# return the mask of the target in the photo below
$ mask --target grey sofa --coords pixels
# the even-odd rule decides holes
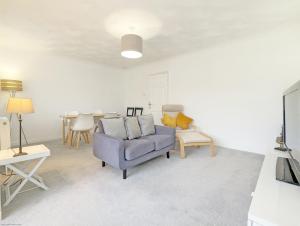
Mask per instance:
[[[105,167],[106,163],[110,165],[123,171],[123,179],[127,179],[127,169],[135,166],[144,162],[152,159],[158,156],[166,154],[169,159],[169,151],[175,149],[175,129],[167,127],[155,125],[155,134],[146,136],[131,140],[125,140],[117,138],[104,134],[103,130],[101,127],[101,123],[98,124],[99,131],[94,133],[93,148],[93,152],[96,157],[102,160],[102,167]]]

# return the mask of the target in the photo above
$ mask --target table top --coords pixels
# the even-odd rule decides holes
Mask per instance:
[[[16,153],[18,153],[19,149],[17,148],[12,149],[0,150],[0,165],[5,165],[19,162],[36,159],[44,157],[50,156],[50,151],[45,145],[41,144],[42,145],[37,145],[24,147],[23,146],[22,151],[27,153],[27,155],[25,155],[14,157],[12,156]]]
[[[284,226],[288,225],[291,226],[300,226],[300,217],[299,213],[300,207],[300,187],[290,184],[282,182],[276,180],[276,165],[277,157],[289,157],[288,153],[276,151],[272,151],[266,155],[264,161],[259,177],[254,194],[249,211],[248,216],[249,219],[261,225]]]
[[[77,115],[62,115],[59,117],[66,118],[76,118],[79,116]],[[92,113],[92,116],[95,117],[104,117],[105,115],[106,114],[102,114]]]
[[[90,114],[94,117],[121,117],[121,114],[119,113],[101,113],[103,114],[97,113],[92,113]],[[78,117],[78,115],[60,115],[61,118],[68,119],[73,119]]]

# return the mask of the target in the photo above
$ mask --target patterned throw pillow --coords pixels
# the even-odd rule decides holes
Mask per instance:
[[[154,120],[152,115],[140,115],[142,116],[138,116],[138,119],[142,134],[142,136],[146,136],[148,135],[155,134]]]
[[[137,118],[138,117],[126,117],[125,120],[125,126],[127,134],[127,136],[129,140],[141,137],[142,134],[141,131]]]
[[[182,113],[179,113],[177,116],[177,120],[176,122],[178,127],[182,128],[183,129],[187,129],[191,126],[190,125],[193,121],[193,119],[189,117],[188,117]]]

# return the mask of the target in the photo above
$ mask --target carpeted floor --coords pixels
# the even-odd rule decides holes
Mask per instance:
[[[122,172],[109,166],[101,168],[101,161],[92,156],[90,145],[82,145],[79,150],[65,148],[59,141],[44,143],[52,151],[52,155],[40,169],[39,173],[50,188],[48,192],[36,189],[18,195],[10,205],[3,208],[4,218],[0,224],[12,224],[28,226],[140,226],[152,226],[156,225],[167,226],[246,226],[248,211],[251,199],[251,193],[254,189],[263,159],[261,155],[219,148],[216,158],[211,158],[206,147],[199,150],[188,150],[186,159],[180,159],[177,152],[171,153],[170,159],[160,157],[132,169],[128,169],[128,180],[122,180]]]

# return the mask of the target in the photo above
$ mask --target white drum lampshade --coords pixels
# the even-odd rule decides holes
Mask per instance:
[[[126,58],[135,59],[142,57],[143,53],[142,54],[143,46],[143,41],[141,37],[137,35],[133,34],[127,34],[121,37],[121,55]]]

